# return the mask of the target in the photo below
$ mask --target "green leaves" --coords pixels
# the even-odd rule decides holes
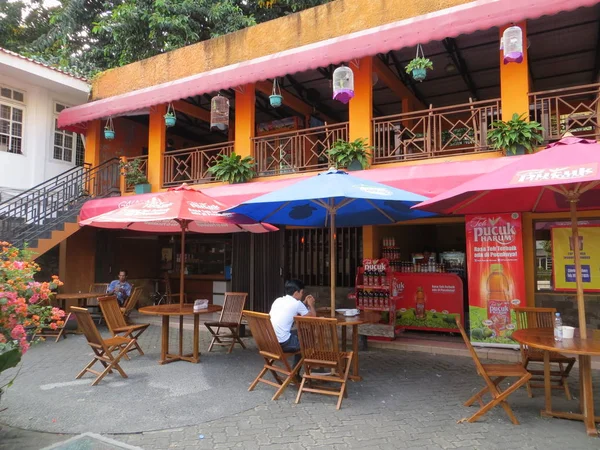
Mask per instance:
[[[528,122],[524,120],[525,114],[520,116],[515,113],[510,121],[505,122],[501,121],[493,122],[491,125],[492,129],[488,131],[487,137],[489,144],[492,148],[505,150],[508,153],[516,154],[519,146],[524,147],[529,153],[533,152],[534,147],[543,143],[543,127],[538,122],[532,121]]]
[[[132,159],[126,162],[120,162],[120,167],[123,171],[123,173],[127,185],[132,186],[143,184],[147,184],[148,182],[146,175],[142,169],[141,166],[142,161],[139,159]]]
[[[416,69],[426,69],[433,70],[433,65],[432,61],[428,58],[424,57],[417,57],[412,59],[409,63],[405,68],[406,73],[411,74],[412,71]]]
[[[326,151],[331,161],[336,164],[337,168],[346,168],[355,160],[359,161],[364,170],[368,165],[368,158],[369,156],[368,151],[372,149],[372,147],[366,145],[366,139],[360,138],[350,142],[339,140],[337,141]]]
[[[254,175],[254,168],[255,164],[253,158],[249,156],[243,158],[232,151],[231,155],[221,154],[219,160],[211,167],[208,170],[217,180],[230,183],[241,183],[249,181]]]
[[[21,353],[18,348],[14,348],[10,350],[2,353],[0,353],[0,373],[6,370],[17,366],[17,365],[21,360]]]

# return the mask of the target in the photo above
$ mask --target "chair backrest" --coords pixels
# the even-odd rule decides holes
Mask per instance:
[[[91,293],[106,294],[109,284],[107,283],[94,283],[90,285],[89,292]]]
[[[305,362],[312,360],[324,361],[337,364],[340,360],[340,355],[337,330],[337,319],[333,318],[307,317],[295,317],[301,349]]]
[[[538,328],[554,328],[554,320],[556,309],[554,308],[518,307],[520,308],[512,308],[515,312],[517,321],[517,329]]]
[[[465,343],[468,349],[475,364],[478,373],[485,378],[489,379],[478,356],[469,339],[460,321],[460,317],[456,317],[455,319],[458,327]]]
[[[255,341],[261,355],[266,357],[275,358],[287,362],[283,356],[283,352],[279,343],[271,322],[269,314],[262,313],[244,310],[243,314],[247,321],[250,327],[252,335]]]
[[[97,348],[105,348],[105,344],[97,328],[92,319],[90,312],[85,308],[71,307],[71,312],[75,314],[79,328],[82,330],[90,346]]]
[[[233,292],[226,292],[219,322],[236,323],[241,323],[242,314],[246,300],[248,295],[247,293]]]
[[[142,293],[142,287],[135,287],[133,290],[131,295],[127,300],[124,306],[124,310],[123,314],[124,316],[128,316],[133,309],[134,309],[137,304]]]
[[[127,326],[126,322],[120,309],[116,296],[105,296],[98,299],[101,310],[107,325],[110,331],[114,334],[113,330],[118,328]]]
[[[172,295],[172,293],[170,281],[170,277],[168,273],[166,272],[164,273],[165,291],[166,295],[168,296]]]

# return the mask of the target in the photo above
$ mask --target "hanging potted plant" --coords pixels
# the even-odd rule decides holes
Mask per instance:
[[[405,69],[407,74],[411,74],[413,78],[417,81],[422,82],[426,77],[426,73],[428,69],[433,71],[433,64],[431,60],[425,57],[422,48],[420,44],[418,44],[415,58],[411,60]]]
[[[165,124],[167,128],[175,126],[176,122],[176,116],[175,111],[171,103],[168,106],[167,112],[164,116],[165,122]]]
[[[151,193],[151,187],[145,174],[141,167],[141,160],[137,159],[132,159],[127,161],[122,161],[120,164],[121,169],[123,169],[123,173],[125,180],[127,186],[134,186],[134,190],[136,194]]]
[[[274,108],[280,107],[282,105],[283,97],[281,94],[281,91],[278,82],[277,78],[274,78],[273,84],[273,88],[272,93],[269,97],[269,101],[271,106]]]
[[[373,147],[366,145],[366,139],[360,138],[350,142],[342,140],[337,140],[327,151],[331,163],[335,164],[338,169],[345,168],[350,171],[361,170],[368,167],[369,152]]]
[[[232,152],[231,155],[221,154],[217,162],[207,170],[212,174],[216,180],[230,183],[231,184],[243,183],[249,181],[255,175],[254,168],[255,164],[253,158],[250,156],[242,157],[234,152]]]
[[[487,136],[488,142],[491,147],[498,150],[504,150],[506,155],[522,155],[526,153],[532,153],[535,147],[543,142],[543,127],[537,121],[528,121],[524,120],[525,114],[519,116],[516,112],[510,121],[505,122],[501,121],[491,123],[492,129],[488,131]]]
[[[104,130],[104,135],[105,139],[110,140],[114,139],[115,137],[114,125],[113,124],[112,117],[108,117]]]

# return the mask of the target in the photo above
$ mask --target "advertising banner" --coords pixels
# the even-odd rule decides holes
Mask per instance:
[[[455,319],[459,317],[464,325],[463,309],[463,284],[461,279],[456,275],[449,273],[394,273],[392,288],[392,295],[395,299],[396,311],[396,327],[408,329],[458,332]]]
[[[553,262],[553,269],[554,289],[557,291],[576,291],[574,258],[572,232],[571,227],[553,227],[551,231]],[[579,246],[582,271],[583,287],[585,291],[592,292],[596,292],[600,291],[600,227],[592,226],[579,227]]]
[[[511,308],[525,303],[525,291],[521,216],[517,213],[495,214],[473,215],[466,217],[466,238],[469,306],[471,341],[479,344],[500,347],[512,347],[518,345],[511,337],[516,324],[515,315]]]

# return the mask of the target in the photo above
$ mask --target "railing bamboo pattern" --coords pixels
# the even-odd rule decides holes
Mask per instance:
[[[543,139],[547,142],[561,139],[564,134],[569,132],[576,136],[600,139],[600,83],[588,85],[531,93],[529,97],[533,112],[533,119],[539,122],[544,129]]]
[[[214,177],[207,170],[215,164],[221,154],[229,155],[233,152],[234,146],[234,142],[225,142],[216,144],[171,151],[164,154],[164,165],[163,186],[171,186],[178,185],[182,183],[191,183],[195,184],[206,183],[215,181]]]
[[[149,156],[145,155],[144,156],[140,156],[124,158],[126,160],[124,161],[140,160],[140,164],[139,167],[145,175],[147,178],[148,174],[148,157]],[[133,192],[135,186],[125,183],[125,192]]]
[[[434,158],[486,151],[490,150],[487,143],[487,133],[493,122],[500,119],[500,99],[495,99],[445,107],[402,113],[397,115],[376,118],[373,122],[373,164],[378,164],[409,160]]]
[[[326,151],[338,140],[348,140],[349,132],[349,123],[340,123],[338,124],[330,125],[254,138],[254,148],[258,175],[259,177],[283,174],[301,171],[308,172],[328,169],[330,162]]]

